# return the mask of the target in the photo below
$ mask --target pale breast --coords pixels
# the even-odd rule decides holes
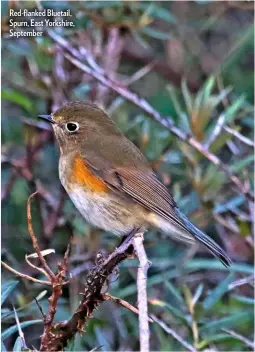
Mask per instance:
[[[126,234],[130,232],[135,228],[140,227],[144,225],[145,209],[130,198],[123,195],[119,195],[111,190],[107,188],[107,192],[97,181],[93,191],[94,182],[91,182],[91,175],[84,175],[84,179],[82,183],[78,184],[73,177],[73,167],[70,169],[70,164],[65,157],[60,159],[59,168],[59,175],[62,184],[74,204],[81,214],[88,222],[94,226],[118,235]],[[79,171],[81,168],[79,164]]]
[[[89,192],[77,187],[68,193],[75,206],[86,220],[95,227],[120,235],[129,233],[139,222],[137,218],[138,214],[136,210],[136,204],[131,205],[126,205],[122,204],[122,199],[117,197],[113,194],[102,194]]]

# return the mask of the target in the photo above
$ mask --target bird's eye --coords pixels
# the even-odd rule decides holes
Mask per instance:
[[[66,123],[65,127],[68,132],[74,132],[78,131],[79,127],[79,124],[76,122],[69,122],[67,123]]]

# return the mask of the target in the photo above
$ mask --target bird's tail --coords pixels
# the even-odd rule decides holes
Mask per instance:
[[[200,230],[192,224],[184,214],[177,208],[175,208],[176,213],[177,215],[181,220],[187,230],[197,241],[201,243],[208,248],[211,253],[223,263],[227,268],[232,262],[228,255],[225,252],[215,241]]]

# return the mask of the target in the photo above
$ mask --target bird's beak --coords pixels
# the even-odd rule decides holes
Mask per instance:
[[[37,117],[53,124],[56,122],[53,120],[51,115],[38,115]]]

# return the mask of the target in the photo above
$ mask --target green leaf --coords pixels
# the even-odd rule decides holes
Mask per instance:
[[[171,100],[173,104],[175,111],[179,117],[182,113],[182,109],[180,104],[178,100],[176,92],[175,87],[174,87],[171,85],[167,85],[166,88],[170,95]]]
[[[185,263],[185,267],[186,269],[195,270],[207,269],[212,270],[222,270],[227,271],[244,273],[253,274],[254,270],[252,265],[244,264],[243,263],[237,264],[233,263],[230,268],[227,268],[218,261],[213,259],[212,260],[206,259],[194,259],[187,262]]]
[[[148,26],[143,28],[139,31],[153,38],[159,39],[162,40],[166,40],[170,38],[170,33],[166,33],[159,30],[153,29],[155,28],[149,27]]]
[[[214,320],[206,324],[200,328],[200,332],[203,333],[211,331],[215,331],[219,330],[223,328],[231,328],[235,326],[241,326],[245,323],[250,321],[254,318],[253,317],[252,311],[245,311],[241,312],[235,313],[229,316]]]
[[[239,38],[236,38],[235,43],[232,48],[231,51],[231,55],[227,55],[229,56],[224,60],[222,65],[219,65],[216,72],[220,70],[223,73],[225,73],[227,69],[231,69],[235,63],[243,57],[247,55],[245,49],[249,46],[254,44],[254,26],[252,22],[251,24],[247,26],[245,30],[240,32]],[[230,70],[229,74],[231,75],[232,73]],[[249,72],[249,77],[251,74],[251,72]]]
[[[4,352],[8,352],[2,340],[1,342],[1,351]]]
[[[13,348],[13,352],[18,352],[22,351],[23,347],[23,345],[22,340],[20,336],[18,336],[16,340]]]
[[[255,303],[255,302],[254,298],[244,296],[238,295],[233,295],[235,294],[231,295],[231,297],[240,302],[243,303],[251,305],[254,305]]]
[[[130,31],[135,41],[137,41],[143,48],[147,49],[151,46],[148,43],[136,29],[132,28],[131,27]]]
[[[217,96],[212,96],[209,98],[211,103],[212,108],[214,108],[221,102],[222,102],[225,97],[231,92],[232,88],[228,87],[229,88],[226,88],[222,90],[221,91]]]
[[[148,9],[148,3],[146,2],[140,2],[134,3],[136,2],[132,3],[132,4],[134,8],[145,10],[146,14],[147,14],[154,18],[159,18],[169,23],[177,23],[177,19],[167,10],[163,8],[158,6],[154,3],[151,3]]]
[[[247,157],[240,160],[236,162],[232,165],[230,167],[231,171],[235,173],[242,170],[243,169],[253,162],[254,162],[254,155],[251,155],[247,156]]]
[[[204,97],[204,101],[206,101],[210,96],[212,92],[212,90],[215,84],[215,78],[216,77],[213,76],[209,77],[209,80],[208,78],[204,85],[203,91]]]
[[[68,340],[68,343],[65,349],[63,350],[66,351],[71,352],[76,351],[75,348],[75,336],[73,337],[72,338]]]
[[[2,284],[1,291],[1,306],[4,303],[7,298],[11,293],[17,285],[19,282],[16,280],[10,280],[12,281],[8,281]]]
[[[164,283],[167,288],[172,294],[181,305],[184,306],[185,304],[185,302],[178,289],[171,284],[170,281],[166,280]]]
[[[192,305],[195,306],[202,294],[204,287],[204,285],[203,284],[199,284],[193,296],[192,301]]]
[[[227,340],[225,339],[230,339],[233,337],[227,334],[223,334],[223,333],[221,334],[216,334],[208,337],[199,342],[196,347],[200,350],[201,350],[207,346],[209,344],[213,342]]]
[[[177,21],[176,19],[170,12],[163,8],[156,6],[153,4],[154,5],[150,11],[149,12],[150,15],[155,18],[159,18],[169,23],[176,23]]]
[[[28,112],[31,113],[33,112],[33,103],[31,99],[19,92],[14,90],[15,89],[11,89],[7,88],[9,89],[3,89],[2,92],[2,99],[6,100],[21,106]]]
[[[192,114],[193,106],[193,100],[191,95],[188,89],[186,81],[182,81],[181,86],[183,96],[186,106],[187,110],[190,116]]]
[[[183,322],[187,323],[189,319],[188,320],[188,315],[186,315],[180,310],[175,307],[174,308],[171,304],[158,299],[151,299],[150,302],[150,304],[154,306],[158,306],[168,310],[176,317],[181,319]]]
[[[217,204],[214,210],[214,213],[221,213],[226,211],[229,210],[237,209],[238,207],[239,206],[243,204],[246,199],[245,198],[243,195],[239,195],[222,204]]]
[[[226,292],[228,291],[228,287],[229,285],[232,281],[234,277],[234,275],[235,274],[231,273],[211,292],[208,295],[203,302],[203,306],[205,310],[208,310],[216,304],[225,293]]]
[[[245,97],[246,96],[242,95],[237,99],[235,99],[234,103],[228,107],[226,111],[224,112],[225,118],[225,123],[229,123],[233,121],[236,117],[236,115],[237,111],[241,108],[245,101]]]
[[[14,325],[7,329],[3,332],[2,333],[1,338],[2,336],[2,340],[4,340],[13,334],[18,331],[18,325]],[[28,326],[44,322],[40,319],[41,320],[32,320],[20,323],[20,328],[24,328]]]

